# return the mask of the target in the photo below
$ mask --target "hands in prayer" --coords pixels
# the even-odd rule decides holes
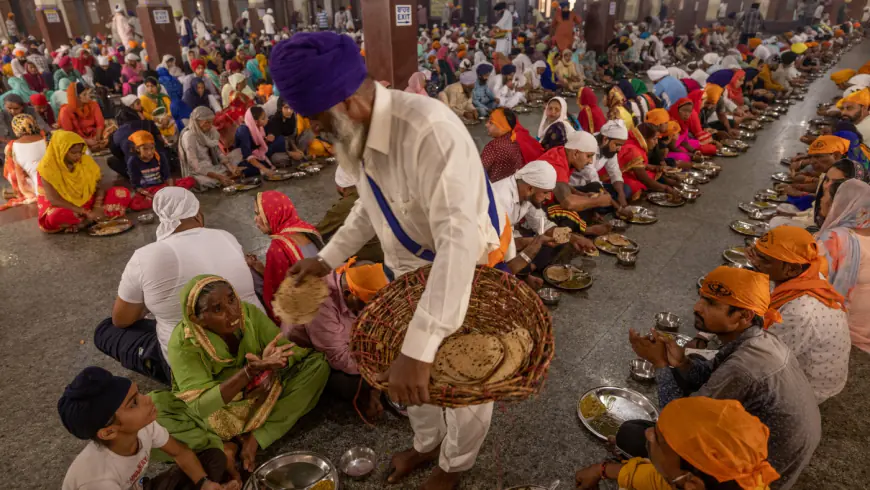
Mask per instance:
[[[655,368],[673,367],[677,367],[686,362],[686,358],[684,349],[678,346],[674,338],[653,328],[648,336],[642,336],[633,329],[630,329],[629,338],[632,348],[638,356],[652,363]]]

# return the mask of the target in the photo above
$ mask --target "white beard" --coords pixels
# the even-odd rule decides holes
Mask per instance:
[[[338,164],[349,174],[357,180],[360,176],[360,162],[363,153],[365,134],[365,129],[363,125],[354,121],[344,112],[331,108],[329,111],[333,121],[333,133],[337,138],[334,144]]]

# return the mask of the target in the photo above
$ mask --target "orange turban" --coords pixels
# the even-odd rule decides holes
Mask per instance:
[[[665,124],[666,122],[670,121],[669,113],[664,109],[658,108],[648,111],[645,117],[645,122],[657,125]]]
[[[838,38],[841,37],[843,37],[845,34],[844,30],[840,29],[836,29],[834,32],[834,36]]]
[[[744,269],[739,269],[731,267],[719,266],[707,275],[699,292],[701,296],[721,302],[734,307],[751,310],[761,317],[768,313],[770,302],[770,281],[767,275]]]
[[[837,107],[841,109],[844,102],[849,102],[858,104],[864,106],[870,106],[870,89],[865,88],[860,90],[859,90],[852,93],[838,101]]]
[[[705,100],[714,103],[718,103],[724,90],[721,86],[712,83],[708,83],[704,88],[704,92]]]
[[[720,400],[704,397],[688,397],[674,400],[663,409],[656,425],[667,444],[684,460],[700,471],[715,478],[718,482],[735,481],[742,489],[751,490],[767,488],[770,483],[781,477],[767,461],[768,451],[769,428],[756,417],[748,413],[741,403],[735,400]]]
[[[807,42],[806,45],[809,48],[813,48],[818,46],[819,45],[818,42],[812,41],[811,42]]]
[[[681,131],[681,127],[679,123],[675,121],[671,120],[668,123],[667,129],[662,136],[668,137],[679,134]]]
[[[136,147],[149,143],[154,144],[155,140],[153,136],[149,131],[140,130],[131,134],[128,138]]]
[[[504,110],[501,108],[497,108],[491,112],[490,118],[490,122],[499,129],[503,131],[505,134],[510,133],[511,135],[511,141],[516,141],[516,134],[514,130],[510,125],[507,120],[504,114]]]
[[[347,263],[336,270],[339,274],[344,273],[348,288],[352,294],[364,302],[367,303],[371,301],[380,289],[386,286],[389,282],[384,272],[383,265],[379,263],[362,265],[354,267],[350,267],[356,262],[356,257],[352,257]]]
[[[832,73],[829,78],[836,84],[841,84],[846,82],[858,73],[853,69],[845,69]]]
[[[787,31],[784,33],[784,37],[787,39],[791,39],[794,35],[792,31]]]
[[[131,40],[126,44],[128,44],[128,48],[133,49],[135,49],[138,45],[137,41]]]
[[[748,45],[751,50],[753,50],[759,46],[760,44],[761,46],[762,40],[759,38],[750,38],[748,41]]]
[[[440,49],[441,45],[442,44],[438,41],[434,41],[432,44],[432,48],[438,50],[436,49]]]
[[[554,1],[552,2],[551,3],[551,8],[555,9],[559,9],[559,3],[558,1]]]
[[[273,86],[265,83],[259,86],[258,89],[257,94],[264,98],[268,99],[273,93]]]
[[[862,66],[858,71],[859,74],[870,74],[870,61],[869,61],[863,65]]]
[[[833,135],[821,135],[809,146],[809,155],[824,154],[828,154],[839,153],[841,156],[847,154],[850,146],[849,140]]]
[[[758,240],[755,246],[757,251],[771,258],[785,262],[797,264],[809,264],[809,268],[797,277],[776,287],[772,293],[770,308],[777,310],[785,304],[803,295],[809,295],[814,297],[830,308],[841,309],[845,310],[845,298],[838,293],[827,279],[819,277],[820,273],[827,275],[827,263],[823,255],[819,255],[817,243],[811,234],[803,228],[783,225],[772,229]],[[770,326],[766,319],[765,328]]]
[[[459,50],[457,54],[458,58],[463,59],[464,59],[467,53],[467,51],[465,50]]]

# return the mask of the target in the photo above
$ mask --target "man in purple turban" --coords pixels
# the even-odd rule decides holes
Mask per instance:
[[[472,467],[491,423],[492,403],[449,409],[429,404],[430,369],[441,341],[461,327],[466,313],[475,266],[487,262],[489,252],[498,251],[500,234],[512,232],[503,212],[487,196],[487,182],[476,146],[459,117],[445,104],[435,99],[388,89],[371,80],[355,44],[348,36],[327,32],[297,34],[275,46],[271,56],[272,75],[284,100],[297,112],[317,121],[324,132],[332,134],[339,165],[358,183],[359,201],[338,231],[316,257],[301,260],[289,271],[298,280],[307,275],[323,276],[339,266],[377,234],[383,246],[386,264],[397,276],[431,264],[427,286],[407,329],[400,354],[378,380],[389,383],[390,399],[406,405],[415,435],[412,448],[395,454],[389,483],[397,483],[418,467],[438,458],[439,464],[430,475],[424,488],[454,488],[461,474]],[[514,258],[513,240],[506,240],[505,261]]]

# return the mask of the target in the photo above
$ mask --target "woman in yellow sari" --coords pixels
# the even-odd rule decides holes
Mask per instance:
[[[165,138],[170,139],[174,138],[177,132],[177,128],[171,114],[171,102],[169,97],[166,93],[162,92],[158,80],[152,77],[148,77],[145,81],[145,94],[139,97],[143,110],[143,115],[146,119],[155,121],[161,133]]]
[[[631,112],[625,107],[626,99],[623,93],[618,87],[614,86],[608,91],[605,102],[608,109],[608,119],[621,119],[625,122],[626,128],[630,131],[635,128],[633,117]]]
[[[175,437],[196,452],[211,448],[221,448],[224,443],[236,439],[240,444],[243,467],[248,471],[254,471],[257,448],[268,447],[287,432],[299,419],[316,405],[328,379],[330,368],[323,354],[291,343],[283,337],[278,327],[257,307],[241,301],[232,286],[223,278],[210,275],[200,275],[190,280],[181,292],[182,321],[174,329],[168,344],[168,359],[173,371],[171,391],[159,391],[150,394],[158,410],[158,421]],[[234,463],[229,471],[233,473]]]
[[[304,148],[307,155],[314,158],[329,157],[333,155],[332,144],[319,137],[319,132],[313,128],[309,119],[297,114],[298,118],[297,123],[297,127],[298,143],[300,148]]]

